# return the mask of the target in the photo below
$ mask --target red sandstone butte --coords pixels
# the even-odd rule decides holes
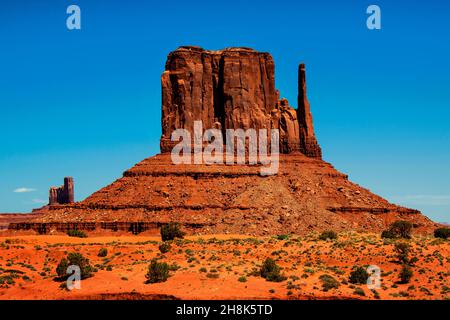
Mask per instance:
[[[64,179],[64,183],[62,186],[58,187],[51,187],[49,190],[49,205],[74,203],[74,185],[73,178],[71,177],[65,177]]]
[[[298,109],[292,108],[286,99],[280,99],[275,87],[274,64],[271,55],[246,48],[232,48],[211,52],[197,47],[181,47],[169,54],[161,79],[162,91],[162,121],[161,154],[143,160],[123,173],[122,177],[80,202],[47,206],[39,210],[39,216],[26,222],[9,224],[12,230],[32,229],[44,234],[56,230],[65,232],[70,229],[129,231],[135,233],[146,231],[157,233],[159,225],[172,221],[180,222],[189,234],[236,234],[259,235],[295,233],[301,235],[321,230],[379,232],[396,220],[407,220],[413,222],[415,232],[430,233],[436,224],[416,210],[395,205],[350,181],[347,175],[339,172],[330,164],[322,160],[322,153],[315,136],[310,108],[306,93],[305,65],[300,64],[298,71]],[[173,130],[183,128],[193,131],[193,123],[197,120],[203,120],[203,128],[244,129],[279,128],[281,153],[278,174],[266,177],[260,175],[260,166],[215,164],[173,165],[170,155],[171,145],[170,137]]]
[[[173,145],[170,140],[171,134],[175,129],[183,128],[193,131],[193,122],[200,119],[203,123],[203,128],[240,129],[267,129],[276,128],[280,130],[280,152],[285,153],[299,151],[310,157],[321,158],[321,150],[315,138],[310,107],[306,95],[305,67],[302,63],[299,68],[298,87],[298,110],[293,109],[286,99],[279,100],[279,94],[275,87],[274,64],[272,56],[268,53],[263,53],[247,48],[231,48],[215,51],[210,51],[191,46],[181,47],[169,54],[161,79],[162,87],[162,123],[161,152],[170,152]]]

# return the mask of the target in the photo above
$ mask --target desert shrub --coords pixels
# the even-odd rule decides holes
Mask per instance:
[[[401,238],[410,239],[411,237],[411,232],[413,227],[412,223],[408,221],[398,220],[391,224],[388,230],[383,231],[381,235],[383,239],[384,238]]]
[[[169,277],[169,266],[167,263],[163,262],[157,262],[157,260],[153,259],[150,264],[146,275],[147,281],[147,283],[158,283],[167,281]]]
[[[260,275],[268,281],[275,282],[279,282],[283,281],[287,278],[280,274],[280,268],[273,259],[269,258],[267,258],[263,263],[263,264],[260,270]]]
[[[357,267],[350,273],[349,282],[353,284],[366,284],[368,279],[369,275],[365,268],[361,267]]]
[[[409,257],[410,247],[407,243],[401,242],[395,244],[395,251],[397,252],[397,256],[400,263],[404,264],[409,263]]]
[[[163,242],[160,246],[159,244],[159,249],[161,253],[166,253],[170,251],[171,247],[169,243],[165,242]]]
[[[325,274],[323,276],[322,274],[319,278],[322,282],[322,287],[323,291],[327,291],[334,288],[337,289],[340,285],[340,283],[333,277],[329,275]]]
[[[320,234],[319,239],[322,240],[333,239],[337,239],[337,234],[336,232],[331,230],[326,230],[328,231],[324,231]]]
[[[86,238],[87,236],[88,235],[84,232],[80,230],[69,230],[67,233],[68,236],[73,237]]]
[[[107,249],[105,248],[101,248],[98,253],[98,257],[106,257],[108,253]]]
[[[358,287],[356,288],[355,289],[353,293],[357,295],[364,296],[365,296],[365,293],[363,289]]]
[[[215,279],[219,278],[219,273],[215,273],[209,272],[211,273],[207,273],[206,275],[208,278]]]
[[[409,283],[409,282],[413,275],[413,272],[411,268],[407,265],[403,265],[403,266],[400,272],[400,283],[404,284]]]
[[[282,235],[278,235],[275,237],[279,240],[288,240],[290,236],[289,234],[280,234]]]
[[[389,230],[386,230],[382,231],[381,236],[382,238],[389,239],[395,239],[397,237],[392,231],[388,229]]]
[[[380,299],[380,294],[375,289],[371,289],[371,291],[373,294],[375,299]]]
[[[447,239],[450,238],[450,228],[442,227],[443,228],[439,228],[434,231],[434,237],[437,238]]]
[[[244,276],[242,276],[238,278],[238,281],[241,282],[246,282],[247,280],[248,279]]]
[[[162,226],[161,227],[160,231],[162,239],[162,241],[166,241],[173,240],[176,238],[183,238],[185,234],[186,233],[182,232],[178,223],[169,223]]]
[[[79,253],[69,253],[66,258],[61,259],[61,260],[57,266],[56,270],[57,276],[62,280],[64,280],[71,275],[66,273],[69,266],[74,265],[80,268],[81,275],[81,279],[85,279],[92,276],[93,269],[89,262],[89,259],[85,258]]]
[[[56,268],[56,272],[58,276],[58,277],[63,278],[67,276],[66,273],[67,269],[69,265],[68,261],[66,258],[62,258]]]

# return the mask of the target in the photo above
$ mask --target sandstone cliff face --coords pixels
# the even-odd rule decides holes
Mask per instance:
[[[299,107],[297,111],[291,107],[285,99],[279,100],[279,94],[275,87],[274,70],[274,63],[270,54],[258,52],[247,48],[232,48],[216,51],[208,51],[198,47],[180,47],[168,55],[164,73],[161,78],[162,88],[162,125],[161,152],[169,152],[173,145],[170,140],[171,134],[175,129],[182,128],[193,131],[193,121],[202,120],[204,129],[214,128],[229,129],[265,129],[278,128],[280,132],[280,152],[285,153],[299,151],[310,157],[321,158],[321,151],[315,138],[311,115],[306,95],[304,64],[299,70]]]

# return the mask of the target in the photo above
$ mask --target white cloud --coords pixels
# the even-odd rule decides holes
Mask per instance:
[[[36,191],[37,190],[32,188],[20,187],[22,188],[18,188],[13,191],[13,192],[18,193],[23,193]]]
[[[418,205],[441,206],[446,206],[450,205],[450,195],[407,195],[403,196],[392,197],[392,201],[407,205]]]

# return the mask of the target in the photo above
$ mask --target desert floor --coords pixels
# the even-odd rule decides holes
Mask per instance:
[[[90,234],[88,238],[76,238],[65,235],[21,235],[2,231],[0,235],[0,299],[224,299],[450,299],[450,241],[427,237],[416,237],[407,241],[411,246],[410,258],[417,258],[412,267],[413,275],[408,284],[398,284],[401,266],[394,248],[394,241],[381,239],[379,235],[350,233],[339,234],[338,240],[318,240],[318,234],[312,234],[305,237],[274,237],[254,238],[238,235],[189,236],[184,239],[172,241],[170,252],[162,254],[158,248],[161,243],[159,236],[106,235]],[[97,269],[93,277],[81,281],[81,289],[68,290],[60,288],[61,282],[55,281],[57,263],[70,252],[79,252],[90,260],[91,265]],[[381,287],[374,292],[368,289],[365,284],[353,285],[347,281],[353,266],[377,265],[381,270]],[[165,283],[146,284],[146,274],[150,262],[154,257],[172,266],[171,276]],[[268,282],[256,273],[267,256],[273,258],[282,268],[282,273],[288,278],[281,282]],[[324,291],[320,275],[328,274],[340,283],[338,288]],[[107,257],[97,257],[100,248],[108,248]]]

